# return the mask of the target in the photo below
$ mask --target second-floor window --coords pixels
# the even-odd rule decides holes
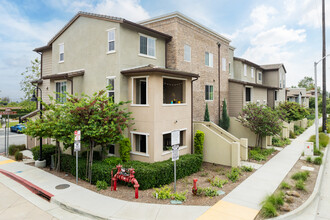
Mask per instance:
[[[231,75],[231,70],[232,72],[231,67],[231,63],[230,62],[228,63],[229,75]]]
[[[61,103],[64,103],[66,100],[66,81],[61,81],[63,82],[56,82],[56,100]]]
[[[205,100],[210,101],[214,100],[213,99],[213,85],[205,85]]]
[[[244,76],[247,76],[247,66],[248,65],[244,64]]]
[[[213,67],[213,54],[208,52],[205,52],[205,65],[211,67]]]
[[[115,31],[113,28],[112,30],[108,30],[108,52],[115,52]]]
[[[254,70],[251,66],[251,77],[254,78]]]
[[[107,79],[107,83],[109,87],[110,85],[110,89],[108,91],[108,97],[113,99],[111,100],[114,101],[115,97],[115,82],[114,84],[115,79],[114,77],[110,77],[108,78]]]
[[[136,77],[132,78],[132,102],[133,100],[132,104],[135,105],[148,105],[148,77]]]
[[[140,35],[140,54],[149,56],[154,57],[155,57],[156,53],[156,39],[154,38],[143,35]]]
[[[187,45],[184,45],[184,61],[191,62],[191,47]]]
[[[261,82],[262,78],[262,73],[260,71],[258,74],[258,80],[260,80]]]
[[[64,43],[60,44],[59,45],[59,62],[64,62]]]
[[[222,71],[226,71],[226,58],[222,58]]]

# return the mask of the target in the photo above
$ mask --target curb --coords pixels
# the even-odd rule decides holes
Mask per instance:
[[[320,168],[317,179],[315,185],[314,190],[310,197],[299,207],[296,209],[288,213],[274,218],[269,218],[272,220],[287,219],[285,218],[293,217],[296,215],[297,215],[304,211],[304,209],[314,201],[317,195],[319,195],[320,188],[321,184],[324,174],[325,160],[324,160]],[[328,145],[324,153],[325,156],[328,156],[328,150],[330,146]]]

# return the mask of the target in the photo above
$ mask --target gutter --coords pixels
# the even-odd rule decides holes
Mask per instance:
[[[194,152],[194,144],[193,140],[194,136],[193,127],[193,82],[199,79],[197,78],[195,78],[195,79],[191,81],[191,154],[195,153]]]
[[[220,81],[221,75],[220,70],[221,72],[220,67],[221,69],[220,62],[220,53],[221,43],[219,42],[217,43],[218,47],[218,94],[219,92],[218,96],[219,94],[218,109],[218,113],[219,117],[218,120],[220,120],[221,112],[221,99],[220,86],[221,88]]]

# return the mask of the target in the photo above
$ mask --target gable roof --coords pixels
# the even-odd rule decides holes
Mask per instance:
[[[163,38],[169,41],[172,39],[172,36],[163,33],[144,26],[125,19],[118,17],[111,16],[98,14],[79,11],[59,32],[44,46],[36,48],[32,51],[39,52],[43,51],[50,48],[51,48],[52,43],[63,33],[80,17],[84,17],[102,20],[124,24],[131,28],[132,28],[145,32],[149,34],[158,36]]]
[[[159,21],[168,19],[176,17],[181,19],[195,26],[200,29],[201,29],[210,34],[216,37],[221,39],[229,44],[231,41],[231,40],[216,32],[198,22],[187,16],[177,11],[171,13],[155,17],[145,20],[144,20],[137,23],[144,25],[152,23]]]
[[[284,64],[268,64],[266,65],[261,65],[261,67],[265,70],[277,70],[281,68],[282,66],[286,74],[286,70]]]

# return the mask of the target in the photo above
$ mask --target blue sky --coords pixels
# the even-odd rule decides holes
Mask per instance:
[[[37,47],[45,45],[79,10],[122,17],[134,21],[138,21],[175,11],[182,13],[232,40],[231,45],[236,47],[235,56],[242,57],[258,64],[277,63],[284,63],[287,70],[287,86],[297,85],[297,82],[305,76],[313,76],[313,62],[321,58],[321,0],[228,0],[206,0],[202,1],[188,0],[161,0],[157,1],[151,0],[71,0],[0,0],[0,97],[8,96],[13,100],[18,100],[23,96],[19,84],[22,78],[20,73],[24,72],[25,68],[30,65],[30,61],[39,55],[31,50]],[[326,19],[327,27],[327,53],[330,53],[330,1],[326,1],[326,8],[329,15]],[[327,87],[330,91],[330,59],[327,61]],[[321,75],[321,63],[318,70]]]

